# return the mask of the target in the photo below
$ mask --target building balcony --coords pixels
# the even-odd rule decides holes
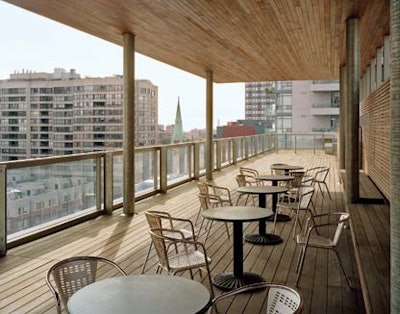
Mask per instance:
[[[313,104],[311,109],[310,110],[310,114],[313,115],[326,115],[330,116],[335,115],[339,115],[339,104],[337,103],[332,103],[328,104]]]
[[[339,91],[339,83],[338,81],[326,80],[314,80],[310,85],[310,91],[315,92],[324,92]]]

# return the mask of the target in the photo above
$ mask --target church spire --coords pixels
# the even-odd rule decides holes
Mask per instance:
[[[174,129],[171,140],[171,143],[183,143],[184,136],[183,135],[183,129],[181,113],[180,104],[180,99],[178,96],[178,101],[176,115]]]

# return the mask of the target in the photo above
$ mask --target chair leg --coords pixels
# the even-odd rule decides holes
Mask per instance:
[[[228,225],[225,221],[225,226],[228,238],[229,239],[230,239],[230,235]]]
[[[204,221],[205,218],[203,218],[201,222],[201,224],[199,230],[197,234],[197,238],[200,238],[201,234],[201,230],[203,229]]]
[[[197,214],[197,216],[195,221],[195,225],[197,225],[198,219],[199,219],[202,208],[201,205]]]
[[[145,271],[145,270],[147,263],[148,260],[150,255],[150,252],[152,248],[153,243],[151,241],[150,246],[145,260],[142,270],[142,275]]]
[[[323,184],[324,184],[329,196],[330,200],[332,200],[331,194],[327,185],[326,182],[323,182]]]
[[[344,266],[340,257],[336,249],[333,249],[333,250],[335,253],[339,262],[340,267],[343,273],[347,283],[350,289],[354,289],[354,286],[353,288],[350,282],[350,280],[346,273],[344,269]]]
[[[304,249],[303,249],[301,257],[299,263],[301,264],[299,265],[298,266],[297,276],[296,283],[296,288],[299,284],[300,278],[301,278],[302,270],[304,263],[306,253],[307,249],[307,247],[308,246],[304,245]]]
[[[204,245],[205,244],[209,236],[213,223],[213,221],[211,221],[210,224],[208,231],[206,235],[206,237],[204,241]]]

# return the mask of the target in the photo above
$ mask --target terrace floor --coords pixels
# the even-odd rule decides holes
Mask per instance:
[[[45,281],[46,270],[56,261],[76,255],[98,255],[114,260],[129,274],[140,274],[150,241],[147,231],[147,225],[143,211],[148,209],[165,210],[176,216],[195,220],[199,207],[197,181],[193,181],[168,191],[166,194],[153,196],[135,204],[138,214],[131,217],[122,216],[119,209],[111,215],[103,216],[38,240],[9,250],[7,256],[0,259],[0,313],[55,313],[55,303]],[[333,253],[321,250],[310,249],[306,258],[303,274],[299,287],[304,299],[304,313],[363,313],[363,305],[349,229],[346,229],[339,245],[339,253],[343,257],[346,271],[356,289],[352,290],[348,287]],[[267,153],[251,159],[223,169],[214,175],[214,183],[229,188],[235,201],[237,197],[235,176],[239,173],[239,167],[244,166],[258,169],[260,173],[270,173],[270,164],[279,162],[300,165],[306,168],[323,165],[331,168],[328,178],[332,201],[325,192],[325,198],[318,189],[314,196],[314,203],[319,213],[345,211],[345,206],[336,158],[321,151],[314,153],[310,151],[281,151],[277,153]],[[293,222],[278,222],[276,232],[285,240],[282,244],[274,246],[259,246],[244,242],[244,270],[261,274],[266,280],[294,285],[296,278],[295,270],[298,251],[290,233]],[[206,244],[207,252],[212,259],[211,269],[212,275],[232,270],[232,239],[228,239],[224,228],[215,223]],[[258,313],[263,300],[263,294],[259,292],[252,294],[242,294],[218,306],[221,313]],[[258,223],[245,223],[244,234],[257,233]],[[147,273],[154,273],[156,269],[156,262],[154,251],[148,266]],[[208,287],[207,278],[196,275],[196,280],[201,280]],[[216,288],[217,295],[223,292]],[[272,223],[266,226],[271,229]],[[182,276],[189,277],[187,272]],[[305,220],[305,214],[300,219]]]

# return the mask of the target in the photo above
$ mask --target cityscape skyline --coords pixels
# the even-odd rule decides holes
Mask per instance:
[[[52,72],[55,68],[74,69],[84,77],[103,77],[122,74],[122,47],[116,45],[56,22],[0,1],[0,35],[2,39],[2,46],[8,49],[0,49],[0,79],[8,79],[9,75],[17,71]],[[183,130],[188,131],[196,128],[205,129],[206,83],[204,79],[150,58],[136,52],[135,79],[147,79],[159,87],[159,123],[165,125],[174,124],[178,99],[181,107]],[[243,83],[220,84],[214,83],[214,127],[239,119],[244,119],[245,88]]]

